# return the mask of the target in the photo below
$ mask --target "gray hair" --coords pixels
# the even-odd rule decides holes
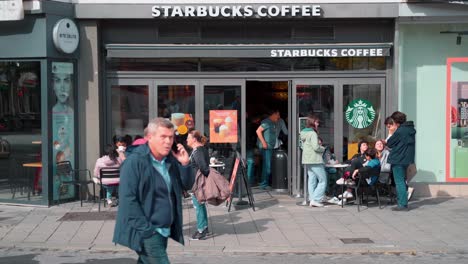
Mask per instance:
[[[159,127],[164,127],[170,129],[174,129],[174,126],[172,122],[167,119],[159,117],[158,117],[156,118],[155,118],[148,123],[147,129],[147,133],[148,135],[151,134],[151,135],[155,134]]]

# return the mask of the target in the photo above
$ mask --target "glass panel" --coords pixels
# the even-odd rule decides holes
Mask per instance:
[[[168,118],[170,118],[176,127],[176,135],[175,140],[181,143],[185,143],[186,141],[188,131],[195,128],[194,116],[195,116],[195,85],[157,85],[158,103],[158,116]]]
[[[297,93],[297,112],[301,122],[297,123],[300,125],[299,131],[305,127],[304,119],[309,114],[316,114],[320,119],[319,136],[322,140],[324,145],[329,147],[332,153],[334,149],[334,85],[296,85]]]
[[[451,83],[450,81],[451,89],[451,129],[450,152],[448,153],[451,157],[450,162],[451,162],[451,166],[450,176],[453,178],[468,178],[468,166],[466,162],[468,159],[468,79],[467,75],[468,71],[468,58],[466,58],[464,62],[458,63],[454,63],[451,68]]]
[[[236,151],[241,152],[241,127],[240,123],[241,113],[241,85],[204,85],[204,133],[209,139],[209,152],[210,156],[221,162],[225,163],[224,175],[228,178],[231,174],[236,155],[235,154]]]
[[[149,85],[114,85],[111,87],[112,127],[112,137],[129,135],[131,138],[127,137],[127,144],[131,143],[135,136],[143,136],[143,130],[147,125],[149,118],[149,99],[148,95],[149,89]]]
[[[0,201],[20,203],[25,202],[33,202],[40,203],[42,199],[41,124],[41,79],[40,62],[9,61],[0,63]]]
[[[343,103],[344,107],[343,128],[343,160],[349,159],[358,152],[357,146],[359,141],[366,140],[372,147],[376,140],[382,137],[381,130],[381,124],[383,121],[381,102],[381,85],[377,84],[361,84],[357,85],[343,85]]]

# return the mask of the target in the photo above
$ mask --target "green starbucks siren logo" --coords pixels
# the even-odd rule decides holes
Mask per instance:
[[[347,107],[345,114],[347,122],[352,126],[359,129],[365,128],[371,125],[375,118],[376,113],[373,107],[369,101],[362,99],[356,99],[351,102]]]

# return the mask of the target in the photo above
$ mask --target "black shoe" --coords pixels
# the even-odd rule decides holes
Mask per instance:
[[[409,211],[409,210],[408,206],[400,207],[402,206],[397,206],[395,207],[394,207],[390,210],[395,211]]]
[[[205,228],[201,233],[198,231],[197,231],[193,234],[191,239],[194,240],[201,240],[205,239],[206,235],[207,237],[208,232],[208,228]]]

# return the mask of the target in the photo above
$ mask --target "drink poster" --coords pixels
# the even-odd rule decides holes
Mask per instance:
[[[191,130],[195,128],[195,126],[193,118],[191,114],[187,113],[172,113],[171,116],[171,121],[174,125],[175,126],[176,134],[181,136],[185,135]]]
[[[209,113],[210,142],[211,143],[238,143],[237,111],[238,110],[210,110]]]

